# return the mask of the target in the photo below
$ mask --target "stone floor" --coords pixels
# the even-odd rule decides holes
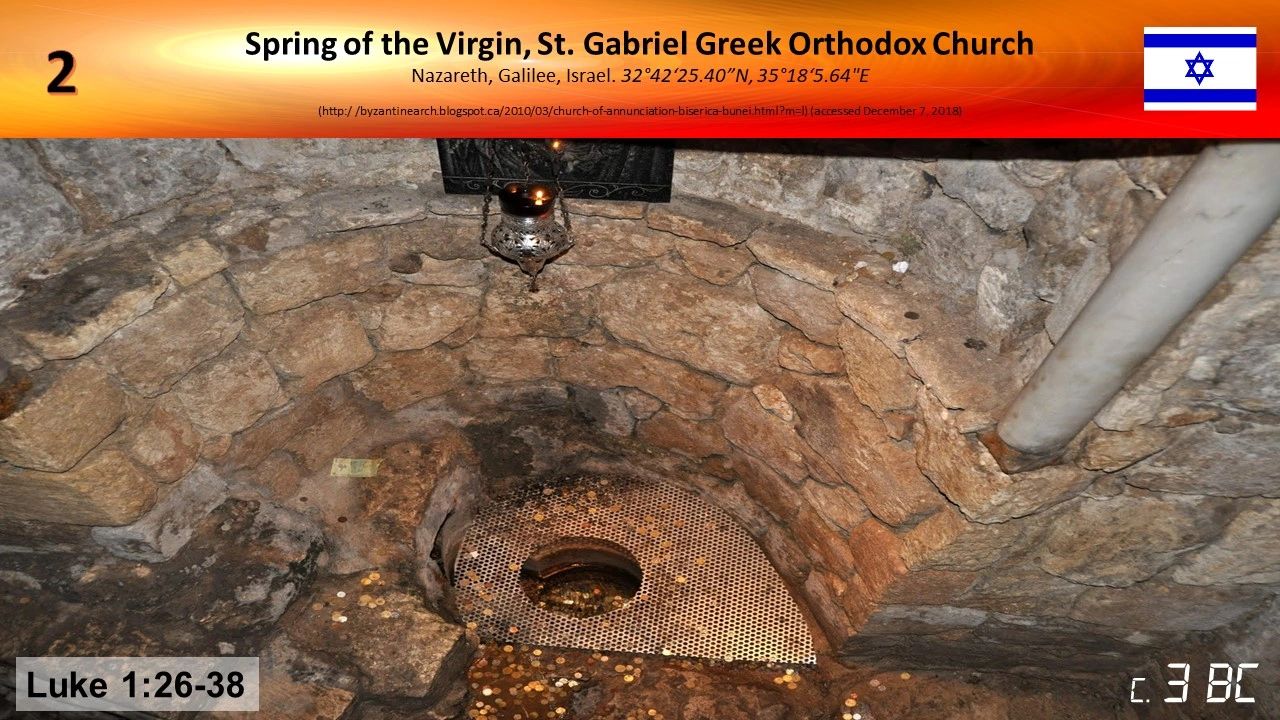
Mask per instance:
[[[1121,717],[1110,694],[1072,685],[1016,680],[1000,676],[919,673],[895,669],[850,668],[823,659],[818,666],[787,667],[747,663],[730,663],[534,647],[490,644],[480,646],[468,674],[470,691],[465,706],[467,717],[511,720],[573,718],[610,718],[620,720],[780,720],[792,718],[840,718],[844,720],[886,720],[890,718],[1000,720],[1032,717],[1077,720]]]

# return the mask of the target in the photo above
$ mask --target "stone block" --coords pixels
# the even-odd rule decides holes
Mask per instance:
[[[869,512],[852,487],[829,485],[809,479],[803,485],[803,494],[810,506],[826,521],[833,531],[843,534],[847,534],[870,517]]]
[[[575,265],[588,266],[635,267],[647,264],[669,253],[674,244],[674,239],[663,233],[655,231],[634,220],[621,220],[598,217],[582,217],[573,223],[575,246],[563,259],[567,262]]]
[[[948,325],[936,325],[906,346],[906,356],[914,375],[920,378],[947,408],[990,413],[998,412],[1014,396],[1017,386],[1013,379],[1013,359],[1001,354],[984,340],[969,334],[967,323],[961,320]]]
[[[797,332],[787,332],[781,338],[778,345],[777,362],[781,368],[806,374],[823,375],[842,374],[844,370],[843,352],[838,349],[812,342]]]
[[[574,288],[570,271],[553,271],[553,266],[548,266],[540,277],[538,293],[530,293],[528,278],[513,267],[502,266],[494,272],[485,298],[479,335],[486,337],[538,336],[549,337],[577,337],[587,332],[596,314],[596,291],[589,288]]]
[[[918,250],[912,257],[910,272],[936,282],[949,290],[975,294],[981,269],[994,259],[1015,264],[1027,251],[1024,236],[1016,231],[995,231],[967,205],[939,191],[935,187],[928,197],[921,200],[913,207],[908,220],[910,227],[908,233]]]
[[[144,140],[41,140],[41,146],[51,169],[62,177],[67,191],[77,201],[92,207],[97,220],[104,224],[142,213],[174,200],[193,195],[211,186],[217,178],[225,158],[224,150],[213,140],[189,140],[148,139]]]
[[[857,629],[851,621],[837,593],[837,587],[842,587],[846,585],[837,575],[821,570],[814,570],[808,574],[799,592],[810,612],[814,615],[826,638],[829,645],[838,647],[844,644],[848,638],[854,635]]]
[[[24,142],[19,140],[0,141],[0,195],[6,198],[5,211],[0,214],[0,265],[12,273],[30,270],[41,261],[80,239],[81,227],[76,211],[40,168],[38,158]],[[10,297],[16,297],[17,291],[0,287],[0,306]]]
[[[771,368],[779,332],[774,319],[759,307],[750,291],[741,287],[717,287],[693,278],[654,270],[637,270],[622,275],[601,289],[599,316],[604,325],[614,336],[659,355],[682,361],[694,367],[735,382],[748,384]]]
[[[799,431],[811,447],[834,468],[838,478],[856,490],[864,503],[874,516],[891,525],[909,524],[941,507],[944,500],[920,471],[911,453],[888,438],[880,421],[858,398],[849,384],[841,380],[786,373],[777,383],[795,407],[799,418]]]
[[[879,601],[889,604],[903,604],[949,606],[961,605],[959,598],[972,586],[979,576],[976,572],[947,571],[937,570],[918,570],[903,575],[887,587]]]
[[[620,437],[629,437],[634,430],[636,422],[627,407],[619,390],[611,390],[599,391],[587,388],[570,387],[569,392],[569,399],[575,412],[583,418],[589,426],[609,435]]]
[[[670,203],[653,204],[649,207],[646,217],[649,227],[690,239],[709,242],[725,247],[741,244],[761,225],[762,219],[758,213],[743,210],[742,206],[678,194]]]
[[[309,519],[267,502],[229,500],[216,507],[199,525],[192,537],[170,562],[155,568],[155,572],[180,572],[180,582],[171,585],[163,598],[163,607],[179,617],[190,617],[209,638],[241,638],[245,634],[273,627],[289,607],[299,607],[294,601],[314,580],[318,559],[326,547],[323,535]],[[152,575],[137,594],[139,611],[154,612],[155,579]],[[186,569],[212,566],[218,571],[191,572]],[[314,615],[307,603],[301,607]]]
[[[890,605],[879,609],[869,622],[859,630],[859,634],[874,635],[901,635],[936,634],[956,629],[975,628],[983,624],[988,619],[988,613],[975,609],[942,605],[938,606]]]
[[[225,139],[221,141],[236,161],[251,171],[269,176],[289,178],[290,182],[298,187],[365,186],[396,182],[423,182],[439,171],[439,160],[435,141],[430,139],[327,139],[313,138],[277,139]]]
[[[894,581],[909,571],[902,556],[903,550],[902,541],[890,528],[873,518],[869,518],[850,531],[848,544],[853,554],[854,567],[866,590],[878,600]]]
[[[247,306],[256,313],[268,314],[300,306],[324,297],[361,292],[390,277],[382,244],[372,231],[346,233],[336,239],[321,240],[284,249],[269,257],[233,265],[228,271],[236,289]]]
[[[388,410],[397,410],[427,398],[442,395],[463,383],[465,372],[456,354],[432,348],[427,349],[382,355],[349,376],[356,391]]]
[[[939,298],[930,296],[919,281],[908,278],[902,278],[902,287],[895,287],[874,277],[860,273],[857,277],[841,283],[835,290],[838,306],[844,315],[875,336],[898,357],[905,357],[905,344],[919,337],[926,327],[935,321],[934,315],[941,315],[949,311]]]
[[[686,270],[693,275],[705,281],[718,285],[733,284],[754,262],[754,255],[740,246],[725,248],[711,243],[681,239],[676,242],[676,250]]]
[[[234,433],[248,427],[270,410],[284,405],[287,401],[272,367],[261,354],[243,345],[234,345],[222,354],[198,366],[185,376],[173,389],[174,398],[180,408],[196,424],[217,433]]]
[[[842,536],[832,532],[827,523],[812,509],[808,507],[801,496],[798,513],[786,519],[785,526],[794,536],[800,546],[806,550],[817,567],[846,578],[862,573],[863,569],[858,566],[857,550],[852,540],[847,540]],[[872,551],[871,555],[875,555],[876,551]]]
[[[94,356],[113,371],[123,382],[145,396],[154,396],[166,391],[180,378],[194,367],[220,353],[236,338],[243,326],[243,308],[222,276],[216,276],[160,302],[154,310],[116,333],[96,351]]]
[[[876,263],[884,263],[883,259],[867,250],[869,244],[854,238],[847,238],[826,234],[797,223],[782,223],[762,226],[753,233],[748,241],[748,247],[759,262],[820,289],[831,290],[837,286],[837,281],[852,277],[861,269]]]
[[[311,232],[354,234],[359,231],[374,231],[387,226],[405,225],[428,217],[426,197],[422,190],[406,182],[368,187],[339,187],[304,195],[281,207],[277,214],[277,222],[273,224],[271,244],[275,246],[309,241]]]
[[[980,270],[976,291],[976,325],[996,337],[1016,336],[1024,325],[1030,325],[1032,316],[1037,317],[1043,312],[1040,299],[1034,296],[1023,276],[1026,271],[1023,267],[1006,267],[1000,264],[986,264]]]
[[[18,306],[7,311],[3,322],[47,359],[64,359],[77,357],[91,350],[113,333],[149,311],[169,286],[170,280],[158,266],[134,253],[122,251],[115,254],[99,257],[39,282]]]
[[[360,367],[372,360],[375,353],[350,303],[343,298],[315,302],[300,308],[279,313],[253,322],[250,337],[266,355],[272,366],[300,392],[309,393],[328,380]]]
[[[156,258],[177,284],[183,287],[191,286],[226,268],[228,263],[221,249],[202,239],[198,238],[183,242],[156,253]]]
[[[1159,428],[1140,427],[1130,432],[1120,432],[1100,430],[1091,434],[1078,463],[1088,469],[1113,472],[1126,468],[1163,449],[1169,440],[1167,432]]]
[[[354,404],[343,406],[321,417],[317,422],[302,430],[283,445],[283,449],[292,453],[306,470],[314,473],[329,468],[334,457],[339,456],[343,448],[350,442],[364,432],[367,422],[366,414]]]
[[[725,396],[724,411],[720,424],[725,437],[741,451],[758,459],[792,482],[799,483],[819,469],[822,476],[829,477],[834,473],[828,468],[824,468],[820,457],[798,434],[795,420],[787,421],[768,411],[752,393],[740,388],[732,388]]]
[[[391,267],[400,279],[413,284],[444,286],[465,288],[482,286],[487,274],[486,266],[480,260],[458,258],[460,259],[441,260],[422,253],[403,256],[404,264]]]
[[[999,161],[973,160],[954,160],[944,159],[936,162],[932,168],[939,184],[947,195],[961,200],[989,226],[997,230],[1017,230],[1029,218],[1036,205],[1036,198],[1032,193],[1013,179],[1001,166]]]
[[[233,497],[260,497],[267,500],[280,501],[286,500],[296,495],[302,478],[302,470],[290,453],[283,451],[276,451],[267,456],[262,462],[253,467],[238,471],[233,477]]]
[[[914,405],[918,383],[903,360],[898,357],[878,338],[855,323],[846,321],[838,326],[837,340],[844,355],[844,367],[854,391],[859,399],[879,415],[893,409],[909,408]]]
[[[678,362],[620,345],[611,343],[604,345],[585,345],[559,359],[557,363],[559,377],[567,383],[598,389],[633,387],[662,400],[681,413],[692,418],[705,418],[714,414],[716,403],[726,386],[723,382],[692,370]]]
[[[757,303],[770,314],[804,333],[810,340],[830,346],[838,345],[840,328],[843,318],[836,304],[835,297],[830,290],[823,290],[766,267],[757,265],[749,271]]]
[[[118,427],[125,414],[125,395],[97,365],[85,360],[61,367],[49,366],[32,376],[13,369],[0,385],[9,400],[0,412],[0,458],[17,467],[56,472],[68,470]]]
[[[130,420],[122,431],[124,436],[121,445],[134,461],[151,472],[153,478],[162,483],[169,483],[185,475],[196,463],[201,447],[201,439],[197,431],[185,417],[164,407],[156,406],[143,416]]]
[[[1029,187],[1043,187],[1054,183],[1071,171],[1072,163],[1068,160],[1014,159],[1000,162],[1002,166],[1018,182]]]
[[[1104,429],[1123,432],[1127,432],[1154,419],[1163,402],[1161,392],[1141,388],[1121,389],[1094,418],[1094,423]]]
[[[351,399],[340,383],[332,382],[318,388],[314,393],[296,399],[287,405],[268,413],[253,426],[237,434],[231,443],[223,460],[227,467],[234,469],[257,466],[270,454],[306,428],[315,424],[325,417],[335,412]]]
[[[445,338],[460,328],[479,313],[482,297],[475,291],[433,286],[415,286],[405,288],[395,299],[381,307],[380,320],[372,335],[379,348],[384,351],[410,350],[424,348]]]
[[[1280,500],[1255,499],[1247,502],[1243,509],[1227,524],[1221,535],[1208,546],[1186,556],[1173,570],[1172,579],[1182,584],[1193,585],[1257,584],[1272,585],[1280,583]]]
[[[777,521],[794,530],[789,524],[804,504],[804,499],[800,494],[796,484],[788,480],[758,459],[744,453],[734,453],[730,455],[726,474],[732,479],[740,483],[750,498]],[[804,539],[796,535],[795,540],[805,547]],[[820,522],[810,523],[810,529],[815,529]]]
[[[1176,437],[1164,452],[1128,469],[1128,481],[1134,485],[1160,492],[1191,493],[1231,497],[1263,496],[1280,498],[1280,473],[1276,469],[1277,457],[1276,448],[1280,447],[1280,428],[1264,426],[1247,429],[1238,433],[1219,433],[1209,426],[1201,425],[1189,429]],[[1225,468],[1230,468],[1230,472],[1221,472]]]
[[[295,645],[354,666],[364,679],[365,689],[374,695],[417,698],[430,696],[462,678],[470,650],[461,628],[426,610],[420,598],[400,587],[381,584],[364,587],[355,576],[328,578],[312,589],[311,595],[295,605],[284,621],[284,630]],[[309,607],[315,602],[326,603],[326,612],[319,613]],[[381,603],[361,603],[361,596],[376,597]],[[342,624],[332,619],[336,615],[347,619]],[[342,590],[346,598],[335,597]]]
[[[655,447],[672,449],[695,458],[702,458],[713,455],[724,454],[729,450],[728,444],[716,423],[712,422],[698,422],[685,419],[671,412],[662,411],[637,424],[636,431],[639,440]]]
[[[999,614],[1029,617],[1065,617],[1081,594],[1087,591],[1087,587],[1052,575],[1030,564],[1018,563],[983,572],[980,580],[955,604]]]
[[[1035,562],[1042,570],[1078,583],[1099,586],[1125,587],[1147,580],[1177,562],[1181,556],[1218,536],[1230,517],[1230,500],[1147,493],[1139,491],[1104,500],[1081,499],[1056,516],[1035,553]]]
[[[894,245],[905,244],[894,239],[908,237],[911,229],[908,214],[902,209],[915,205],[933,190],[926,179],[920,161],[891,158],[856,156],[837,156],[831,158],[828,183],[831,196],[827,201],[831,214],[862,234],[885,237]]]
[[[931,515],[903,534],[903,558],[909,567],[963,571],[974,571],[989,567],[1006,556],[1023,535],[1023,522],[1011,521],[1001,523],[985,524],[970,521],[960,512],[948,506]]]
[[[0,516],[79,525],[124,525],[134,521],[151,507],[155,500],[157,486],[122,451],[107,449],[90,454],[71,470],[62,473],[10,470],[0,471]]]
[[[527,338],[476,338],[462,346],[470,370],[479,376],[495,382],[515,382],[547,378],[553,375],[551,364],[551,342],[546,338],[531,337]]]
[[[629,409],[633,416],[640,420],[651,417],[663,408],[663,402],[650,394],[633,388],[623,388],[620,392]]]
[[[97,527],[92,530],[93,539],[113,554],[124,559],[147,562],[158,562],[172,558],[187,542],[205,516],[226,499],[227,487],[224,481],[206,466],[199,466],[186,475],[181,481],[162,489],[156,502],[148,512],[130,525],[115,527]]]
[[[1174,583],[1148,582],[1137,586],[1120,588],[1108,587],[1089,588],[1078,598],[1069,617],[1088,623],[1146,631],[1185,632],[1214,630],[1240,619],[1258,608],[1269,597],[1265,589],[1238,586],[1216,587],[1185,586]]]

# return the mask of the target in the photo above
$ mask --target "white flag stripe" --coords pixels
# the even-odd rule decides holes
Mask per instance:
[[[1144,27],[1144,34],[1256,34],[1257,27],[1253,27]]]
[[[1255,48],[1146,48],[1144,54],[1144,87],[1148,89],[1199,88],[1240,89],[1254,89],[1257,83],[1256,52]],[[1212,77],[1207,77],[1198,85],[1194,77],[1187,77],[1188,68],[1187,61],[1196,57],[1200,52],[1205,59],[1213,61],[1209,67]],[[1203,66],[1197,62],[1196,73],[1204,72]]]
[[[1256,111],[1256,103],[1208,103],[1186,102],[1173,102],[1167,103],[1161,102],[1159,103],[1144,103],[1144,110],[1149,111],[1203,111],[1207,110],[1220,111]]]

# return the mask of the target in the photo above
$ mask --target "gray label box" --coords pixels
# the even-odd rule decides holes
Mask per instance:
[[[16,711],[255,711],[259,710],[259,659],[255,657],[18,657],[16,664]]]

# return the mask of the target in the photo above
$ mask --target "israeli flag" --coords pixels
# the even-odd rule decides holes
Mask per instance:
[[[1144,110],[1256,110],[1257,94],[1257,73],[1256,68],[1257,38],[1256,27],[1146,27],[1144,31]]]

